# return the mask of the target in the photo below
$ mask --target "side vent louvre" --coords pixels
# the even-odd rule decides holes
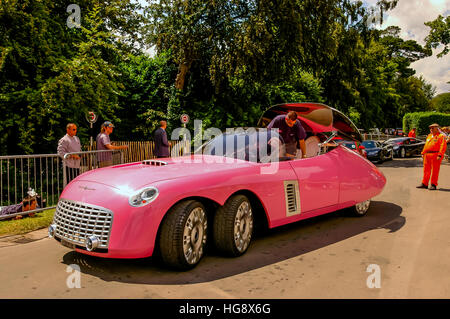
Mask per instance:
[[[158,166],[164,166],[168,164],[168,163],[163,161],[157,160],[145,160],[141,163],[145,165]]]
[[[298,181],[285,181],[284,184],[285,193],[286,207],[286,216],[290,216],[300,214],[301,212],[300,197],[299,192]]]

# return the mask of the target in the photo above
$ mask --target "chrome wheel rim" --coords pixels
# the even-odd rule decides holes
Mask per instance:
[[[250,243],[252,235],[253,225],[253,217],[251,207],[248,201],[243,201],[239,207],[235,218],[234,229],[234,238],[236,247],[239,252],[244,252],[248,247]]]
[[[203,250],[206,243],[207,237],[207,220],[205,211],[201,207],[197,207],[190,213],[185,225],[183,235],[183,250],[186,261],[190,264],[194,264],[198,262],[203,255]]]
[[[405,157],[406,153],[405,149],[402,148],[401,151],[401,156],[402,158]]]
[[[366,200],[368,201],[364,201],[355,205],[357,213],[362,215],[366,213],[370,205],[370,200]]]

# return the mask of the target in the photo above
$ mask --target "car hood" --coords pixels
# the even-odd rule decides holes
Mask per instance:
[[[104,184],[119,189],[125,185],[131,189],[136,190],[155,182],[180,178],[191,176],[198,176],[211,173],[214,174],[220,172],[253,166],[255,163],[237,159],[233,159],[217,156],[193,155],[189,156],[174,158],[167,158],[156,160],[151,160],[120,165],[97,169],[84,173],[73,180],[80,181],[85,181]]]
[[[357,140],[361,142],[363,140],[360,132],[353,122],[341,112],[324,104],[318,103],[290,103],[274,105],[266,110],[258,121],[258,127],[267,127],[271,120],[277,116],[277,115],[286,114],[290,111],[295,111],[302,125],[306,132],[316,133],[323,132],[330,132],[335,131],[342,137],[346,139]]]

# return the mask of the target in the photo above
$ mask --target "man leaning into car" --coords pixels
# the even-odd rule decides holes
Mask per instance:
[[[306,158],[306,145],[305,143],[306,133],[300,122],[297,118],[297,114],[295,111],[291,111],[286,115],[279,115],[274,118],[267,127],[269,129],[274,129],[278,128],[279,134],[283,139],[286,149],[286,156],[293,157],[295,156],[297,147],[297,141],[299,141],[300,148],[302,153],[302,158]]]
[[[431,176],[431,185],[430,190],[436,190],[438,183],[439,172],[441,163],[445,153],[446,147],[446,140],[444,135],[440,133],[438,124],[433,124],[429,126],[431,133],[427,137],[426,142],[423,149],[421,153],[423,157],[423,177],[422,184],[416,187],[419,188],[428,188],[428,184]]]

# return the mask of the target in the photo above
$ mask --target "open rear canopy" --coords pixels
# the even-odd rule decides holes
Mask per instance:
[[[326,105],[318,103],[288,103],[275,105],[266,110],[259,120],[257,125],[260,127],[266,127],[276,115],[286,114],[290,111],[295,111],[297,114],[300,121],[306,132],[315,133],[320,133],[337,131],[344,138],[362,141],[362,137],[358,129],[349,118],[339,111]]]

